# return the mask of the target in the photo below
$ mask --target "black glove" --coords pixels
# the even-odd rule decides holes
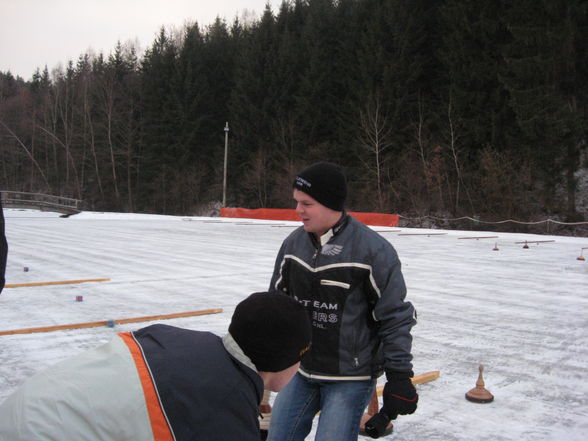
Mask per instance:
[[[402,373],[396,372],[386,372],[387,380],[388,380],[384,387],[383,396],[383,405],[381,412],[385,413],[392,421],[399,415],[413,414],[417,407],[418,399],[418,395],[415,388],[410,379],[413,375],[412,371]]]

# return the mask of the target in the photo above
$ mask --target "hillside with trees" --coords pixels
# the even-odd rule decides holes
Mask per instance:
[[[143,55],[133,46],[119,44],[107,55],[84,54],[61,69],[38,69],[29,82],[0,71],[0,189],[48,193],[82,199],[87,209],[193,215],[222,197],[225,122],[230,123],[227,206],[291,208],[291,183],[297,170],[315,161],[328,160],[344,166],[352,188],[348,205],[351,210],[454,217],[475,215],[487,220],[556,218],[567,221],[585,220],[588,206],[578,207],[580,179],[586,179],[588,115],[588,2],[581,0],[508,1],[418,0],[291,0],[247,23],[218,19],[210,24],[187,23],[178,33],[163,28]]]

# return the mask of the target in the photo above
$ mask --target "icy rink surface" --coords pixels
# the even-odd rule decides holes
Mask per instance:
[[[400,441],[531,441],[548,440],[583,441],[588,439],[588,261],[577,260],[583,247],[588,247],[588,238],[463,231],[451,231],[374,227],[396,247],[408,288],[408,298],[418,310],[418,323],[413,330],[414,373],[441,370],[439,379],[417,387],[420,396],[419,407],[415,415],[398,417],[393,434],[380,439]],[[267,290],[280,242],[300,223],[291,222],[86,212],[64,219],[55,213],[26,210],[4,209],[9,250],[6,283],[17,283],[100,278],[111,278],[108,282],[16,288],[6,288],[0,296],[0,331],[181,312],[222,307],[223,313],[161,321],[166,324],[224,334],[236,304],[250,293]],[[42,368],[109,340],[117,332],[135,330],[154,322],[41,333],[0,336],[0,402],[23,381]],[[486,387],[496,398],[490,404],[474,404],[464,399],[464,394],[475,386],[479,364],[483,364]],[[547,243],[529,243],[528,250],[515,242],[555,240]],[[445,235],[402,235],[431,232]],[[495,236],[499,238],[465,239],[479,236]],[[83,296],[83,302],[76,302],[76,296]]]

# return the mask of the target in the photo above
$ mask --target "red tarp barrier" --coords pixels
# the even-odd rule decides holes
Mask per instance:
[[[272,209],[266,208],[256,209],[234,208],[221,208],[221,217],[234,218],[240,218],[259,219],[272,220],[301,221],[294,209]],[[390,214],[363,212],[349,212],[349,214],[366,225],[377,226],[383,226],[396,227],[398,224],[399,216],[395,214]]]

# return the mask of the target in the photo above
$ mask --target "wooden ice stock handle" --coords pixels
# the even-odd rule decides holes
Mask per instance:
[[[440,376],[440,371],[431,371],[421,374],[417,375],[411,378],[412,385],[415,385],[427,383],[436,379]],[[378,386],[376,389],[378,396],[381,396],[383,392],[384,386]]]
[[[360,430],[365,431],[365,426],[366,422],[379,412],[379,403],[378,396],[382,396],[384,386],[378,386],[374,392],[367,407],[367,413],[363,415],[360,425]],[[417,375],[411,378],[411,381],[413,385],[421,384],[429,382],[434,380],[439,377],[441,371],[432,371]],[[392,428],[392,423],[389,423],[387,427],[387,433],[391,432]]]
[[[413,385],[423,384],[434,380],[438,378],[440,374],[440,371],[432,371],[417,375],[411,378],[411,381]],[[368,405],[368,415],[373,415],[378,414],[379,408],[378,396],[382,396],[384,386],[378,386],[374,392],[370,401]]]

